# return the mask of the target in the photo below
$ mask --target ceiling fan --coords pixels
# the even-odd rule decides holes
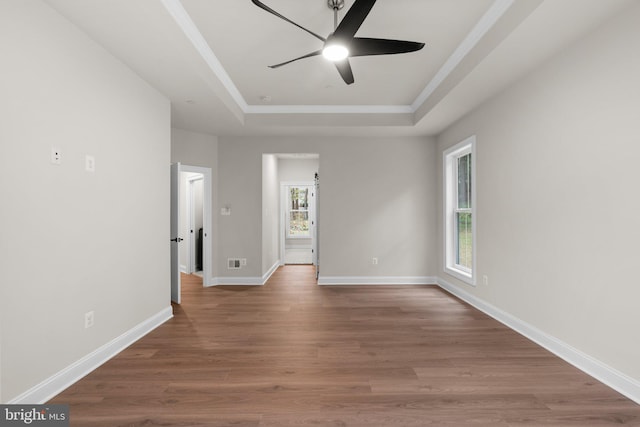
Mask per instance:
[[[334,11],[334,32],[325,38],[296,23],[277,12],[258,0],[250,0],[258,7],[290,23],[312,35],[324,43],[324,48],[282,63],[269,66],[274,69],[302,59],[321,55],[334,62],[339,73],[347,85],[355,82],[349,59],[351,57],[408,53],[420,50],[424,47],[424,43],[408,41],[371,38],[361,38],[354,36],[368,15],[377,0],[356,0],[340,23],[338,25],[338,11],[344,7],[344,0],[328,0],[328,7]]]

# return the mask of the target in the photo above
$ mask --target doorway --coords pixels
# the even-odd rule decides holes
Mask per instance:
[[[318,209],[317,186],[314,180],[318,173],[320,164],[320,155],[313,153],[292,153],[288,154],[278,154],[278,179],[280,186],[279,216],[280,220],[279,231],[279,257],[281,265],[290,264],[312,264],[317,266],[318,258]]]
[[[281,257],[285,264],[314,264],[315,233],[316,217],[315,187],[313,182],[283,182],[280,187],[282,206],[280,218],[282,234],[280,239],[281,245],[280,249]]]
[[[212,275],[212,225],[212,174],[210,168],[183,165],[176,163],[171,165],[171,300],[179,305],[181,298],[180,272],[190,274],[195,273],[202,276],[203,286],[209,286]]]
[[[281,182],[281,198],[282,202],[281,215],[281,258],[285,264],[315,264],[314,259],[316,228],[316,217],[315,186],[313,181],[304,181],[300,182]]]
[[[181,172],[181,181],[185,182],[186,193],[186,197],[181,200],[181,205],[184,205],[184,210],[185,214],[182,218],[181,225],[182,234],[186,236],[185,241],[186,250],[181,251],[181,261],[180,268],[183,273],[188,274],[193,274],[203,277],[203,251],[204,229],[204,177],[201,173]]]

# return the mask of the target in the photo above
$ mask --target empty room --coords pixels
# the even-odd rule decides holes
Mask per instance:
[[[0,242],[0,425],[143,426],[640,426],[640,287],[634,277],[640,257],[639,199],[633,185],[640,180],[640,0],[297,0],[0,0],[0,162],[3,230]]]

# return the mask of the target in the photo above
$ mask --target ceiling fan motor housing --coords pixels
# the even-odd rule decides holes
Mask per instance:
[[[333,10],[341,10],[344,6],[344,0],[328,0],[328,7]]]

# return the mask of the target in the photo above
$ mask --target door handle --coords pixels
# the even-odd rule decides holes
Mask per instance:
[[[184,240],[184,239],[177,237],[173,239],[171,239],[171,242],[176,242],[178,243]]]

